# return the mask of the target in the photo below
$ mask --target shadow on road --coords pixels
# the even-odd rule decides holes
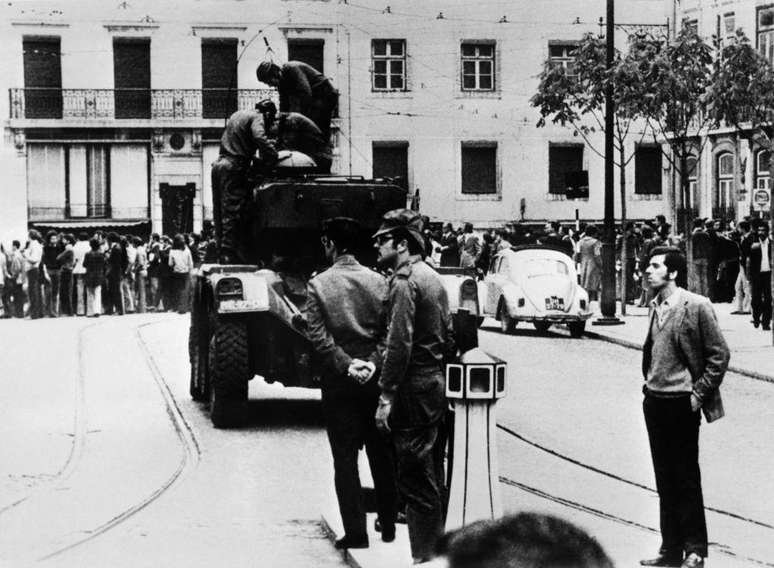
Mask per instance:
[[[246,429],[261,429],[279,427],[310,428],[324,428],[324,421],[321,402],[317,400],[293,400],[267,399],[265,400],[250,400],[248,404],[249,417]]]

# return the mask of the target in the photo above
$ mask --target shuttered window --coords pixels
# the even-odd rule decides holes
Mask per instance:
[[[583,170],[583,145],[549,145],[549,193],[563,195],[566,193],[566,174],[576,172]]]
[[[237,110],[237,95],[238,91],[237,70],[237,39],[203,38],[202,43],[202,101],[204,118],[226,118]]]
[[[635,194],[647,194],[654,195],[662,193],[661,151],[658,146],[648,145],[638,145],[635,152]]]
[[[113,45],[114,66],[115,114],[116,119],[150,118],[151,114],[150,38],[114,38]]]
[[[288,40],[288,60],[304,62],[324,75],[324,40],[320,39],[304,39],[292,38]]]
[[[461,193],[466,194],[497,194],[497,143],[471,143],[463,142],[461,148]]]
[[[23,54],[25,97],[25,118],[62,118],[62,100],[61,57],[60,38],[52,36],[35,36],[23,38]]]
[[[372,147],[373,165],[373,178],[393,178],[398,185],[408,190],[408,142],[374,142]]]

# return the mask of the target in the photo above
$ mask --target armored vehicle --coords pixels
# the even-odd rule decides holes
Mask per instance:
[[[385,211],[406,206],[406,191],[390,182],[362,178],[309,175],[266,180],[254,189],[249,218],[250,264],[240,265],[203,264],[195,277],[189,337],[189,354],[191,366],[190,393],[195,401],[209,401],[212,422],[215,427],[239,426],[247,420],[248,383],[256,374],[268,381],[296,387],[317,387],[312,350],[305,332],[306,327],[303,315],[307,281],[314,272],[325,268],[325,260],[320,242],[320,227],[324,219],[337,216],[348,216],[358,220],[362,227],[362,246],[354,253],[363,263],[374,265],[375,257],[371,236],[376,230]]]

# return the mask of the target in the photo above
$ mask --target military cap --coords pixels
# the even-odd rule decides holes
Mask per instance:
[[[416,212],[409,209],[394,209],[384,214],[382,220],[382,224],[373,236],[374,239],[382,235],[390,233],[399,228],[418,233],[420,236],[422,231],[422,220],[420,215]]]

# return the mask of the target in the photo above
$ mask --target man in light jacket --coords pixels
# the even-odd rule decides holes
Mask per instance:
[[[685,568],[703,568],[707,552],[707,533],[698,456],[699,427],[702,411],[709,423],[724,415],[719,389],[729,362],[729,351],[709,299],[677,286],[676,279],[686,273],[686,259],[682,252],[675,247],[657,247],[652,250],[646,271],[648,282],[656,297],[651,303],[649,328],[643,349],[642,373],[645,379],[643,409],[650,445],[659,497],[662,542],[657,558],[641,561],[642,566],[673,566]]]

